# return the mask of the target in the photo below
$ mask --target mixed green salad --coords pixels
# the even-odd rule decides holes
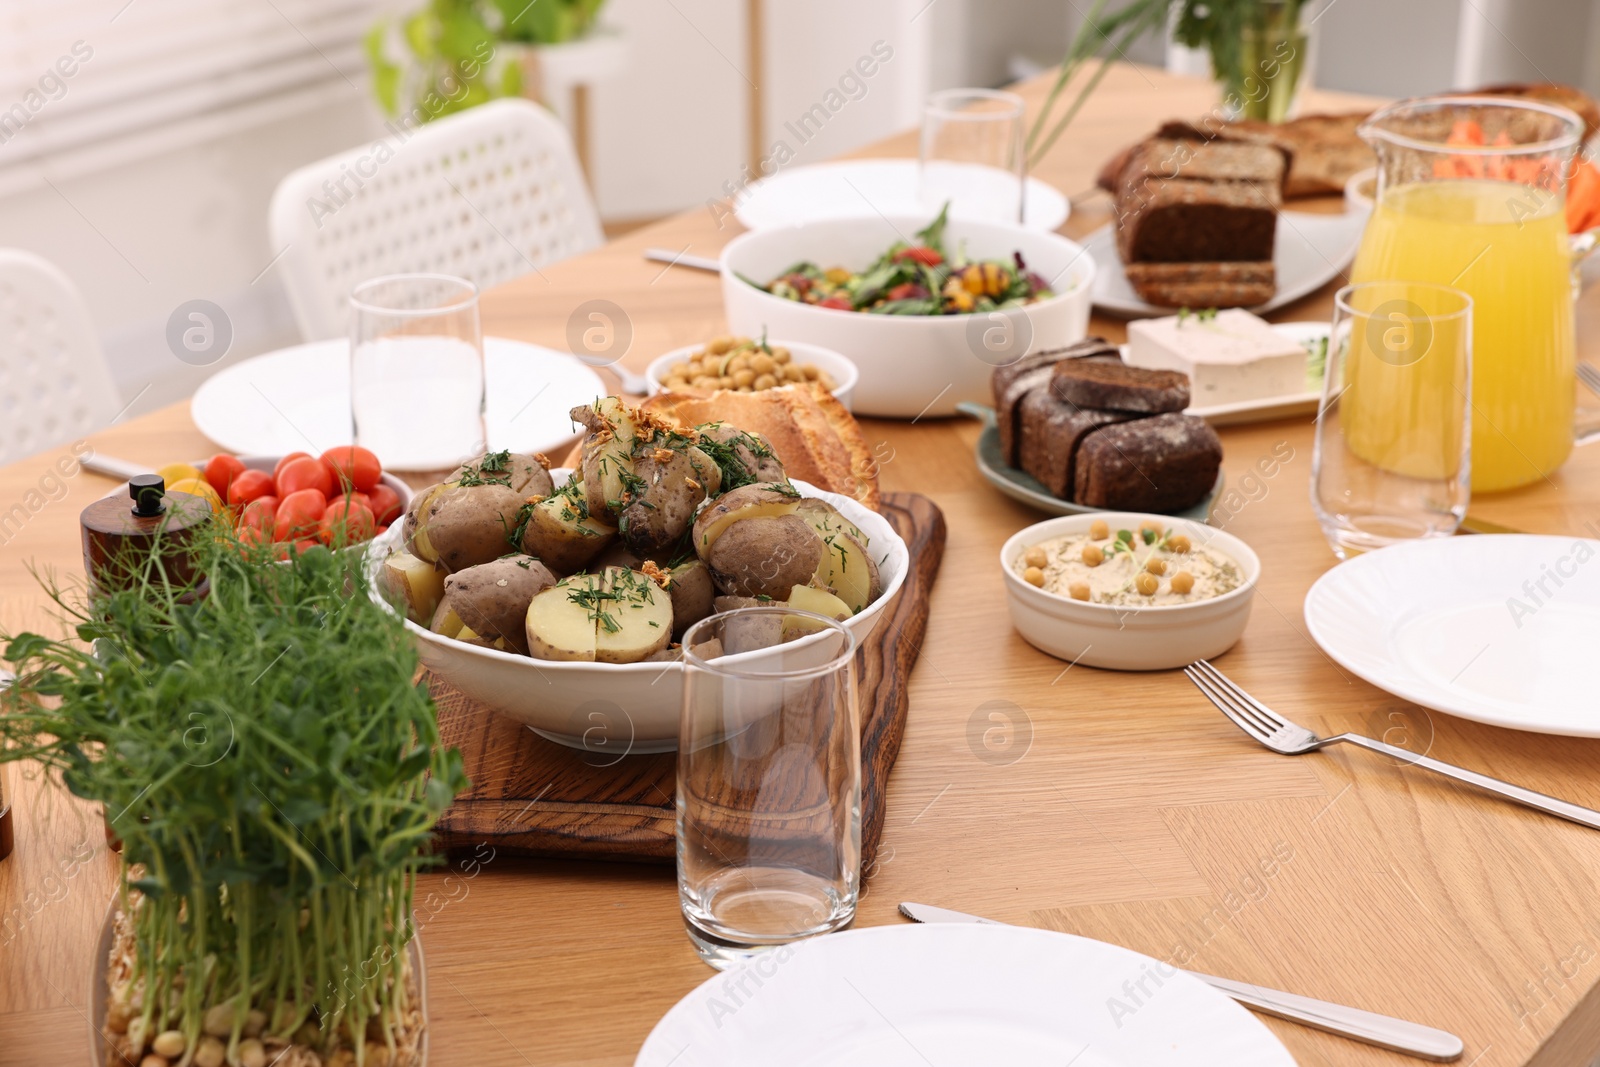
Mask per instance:
[[[825,270],[809,260],[796,263],[767,284],[749,283],[784,299],[846,311],[901,315],[949,315],[991,311],[1031,303],[1053,296],[1049,283],[1027,267],[1020,252],[1013,253],[1012,262],[997,259],[971,260],[962,248],[947,253],[944,239],[949,203],[927,227],[915,233],[916,243],[896,241],[872,265],[859,272],[836,266]]]

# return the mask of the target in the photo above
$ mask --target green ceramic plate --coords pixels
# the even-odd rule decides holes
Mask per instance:
[[[1053,496],[1033,477],[1004,463],[1000,448],[999,437],[992,408],[964,402],[957,407],[963,413],[982,421],[984,426],[976,448],[977,465],[984,477],[1002,493],[1047,514],[1058,515],[1093,513],[1104,509],[1079,505]],[[1223,487],[1224,475],[1219,471],[1217,482],[1206,498],[1199,503],[1173,515],[1204,523],[1208,521],[1213,506]]]

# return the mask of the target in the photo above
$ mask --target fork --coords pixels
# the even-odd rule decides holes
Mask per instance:
[[[1580,382],[1596,395],[1600,395],[1600,369],[1590,364],[1579,362],[1577,366],[1576,373]]]
[[[1240,729],[1270,750],[1287,755],[1303,754],[1345,741],[1480,788],[1539,811],[1600,830],[1599,812],[1351,732],[1325,738],[1291,722],[1257,701],[1206,660],[1198,660],[1183,671],[1202,693]]]

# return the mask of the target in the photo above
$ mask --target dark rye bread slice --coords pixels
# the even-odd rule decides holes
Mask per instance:
[[[1201,419],[1172,412],[1148,418],[1101,427],[1081,439],[1074,458],[1073,501],[1081,505],[1115,510],[1173,512],[1193,506],[1205,498],[1215,484],[1222,457],[1222,445],[1215,431]]]
[[[994,368],[991,381],[997,428],[1002,456],[1008,466],[1019,467],[1020,417],[1020,402],[1033,389],[1046,387],[1055,364],[1067,359],[1107,360],[1121,363],[1119,349],[1102,338],[1092,337],[1070,346],[1033,353],[1010,364]]]
[[[1155,306],[1174,308],[1214,308],[1253,307],[1270,301],[1276,290],[1275,265],[1271,262],[1242,262],[1138,263],[1124,265],[1124,272],[1131,286],[1140,298]]]
[[[1261,144],[1152,139],[1135,147],[1118,179],[1115,204],[1118,250],[1123,262],[1259,261],[1272,259],[1286,160],[1278,149]]]
[[[1121,363],[1072,361],[1056,364],[1049,388],[1059,399],[1081,408],[1152,414],[1183,411],[1190,404],[1190,383],[1187,375],[1177,371],[1136,368]]]
[[[1083,409],[1058,398],[1046,387],[1029,392],[1020,404],[1019,467],[1038,481],[1053,495],[1065,500],[1073,499],[1075,460],[1079,444],[1089,433],[1103,426],[1138,417],[1131,414],[1103,410]]]

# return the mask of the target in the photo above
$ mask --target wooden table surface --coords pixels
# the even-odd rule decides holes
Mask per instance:
[[[1121,674],[1067,666],[1028,647],[1009,627],[996,559],[1003,538],[1040,517],[996,493],[974,470],[974,422],[865,422],[887,489],[926,492],[945,510],[951,535],[926,643],[912,681],[909,729],[892,779],[882,851],[860,907],[861,925],[900,922],[895,903],[906,898],[1100,938],[1198,969],[1414,1019],[1462,1034],[1471,1064],[1583,1067],[1600,1048],[1600,834],[1476,794],[1369,753],[1339,750],[1290,760],[1263,751],[1214,711],[1179,673]],[[709,975],[683,934],[671,868],[533,861],[484,855],[479,866],[426,876],[417,900],[429,965],[434,1062],[445,1067],[626,1067],[661,1014]],[[1309,641],[1301,615],[1304,593],[1334,562],[1309,510],[1310,419],[1226,429],[1224,524],[1258,551],[1265,570],[1248,633],[1220,665],[1260,697],[1319,731],[1364,730],[1589,806],[1600,806],[1600,742],[1509,732],[1421,711],[1340,671]],[[17,852],[0,867],[0,1065],[84,1063],[90,951],[114,876],[97,816],[11,767],[5,783],[17,806]],[[625,364],[638,371],[652,355],[723,331],[718,281],[709,275],[642,261],[647,245],[712,255],[739,227],[701,207],[485,294],[485,332],[564,348],[568,317],[581,301],[605,297],[625,309],[635,333]],[[0,547],[0,627],[39,626],[43,606],[28,564],[78,571],[77,512],[113,483],[82,473],[57,490],[47,475],[60,450],[0,470],[0,511],[29,499],[30,519]],[[1037,173],[1069,194],[1086,190],[1107,153],[1167,117],[1201,115],[1214,99],[1209,84],[1118,67]],[[1475,514],[1529,531],[1575,533],[1600,517],[1600,448],[1588,448],[1538,487],[1473,503]],[[94,436],[94,449],[151,464],[212,452],[180,404]],[[1305,1066],[1416,1062],[1286,1023],[1266,1021]],[[1600,289],[1580,301],[1579,342],[1592,360],[1600,355]],[[1283,320],[1328,318],[1332,287],[1273,316]],[[1105,198],[1089,198],[1066,228],[1078,235],[1106,220]],[[1286,446],[1292,456],[1269,478],[1247,477],[1258,460]],[[875,148],[878,154],[915,155],[909,133]],[[983,742],[997,707],[1017,725]],[[1356,100],[1321,93],[1320,106],[1348,106]],[[1120,340],[1120,325],[1098,320],[1093,328]],[[932,397],[944,383],[907,382]]]

